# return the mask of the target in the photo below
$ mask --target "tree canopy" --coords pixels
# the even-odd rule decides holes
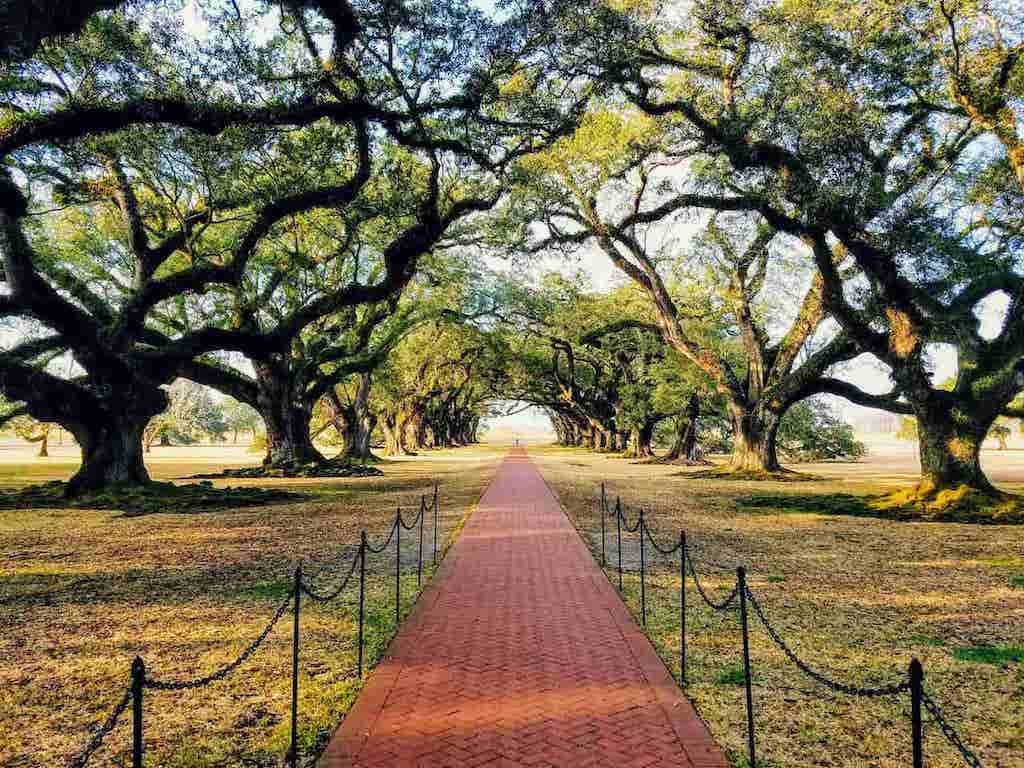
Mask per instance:
[[[71,9],[35,0],[8,5],[0,16],[0,248],[4,286],[0,315],[15,334],[0,354],[0,389],[24,416],[65,426],[81,445],[84,463],[67,488],[74,494],[115,482],[145,482],[143,434],[168,406],[167,388],[179,378],[209,386],[258,413],[266,432],[269,469],[325,462],[314,441],[334,429],[344,462],[371,460],[376,440],[391,454],[472,441],[488,412],[532,403],[548,413],[561,441],[650,460],[657,441],[671,442],[668,461],[701,462],[701,422],[733,453],[721,472],[764,477],[783,471],[779,458],[806,455],[808,430],[829,434],[827,453],[852,457],[858,450],[822,398],[836,397],[915,418],[922,462],[921,483],[894,503],[943,504],[954,498],[1003,499],[980,468],[980,444],[1008,417],[1024,415],[1016,401],[1024,385],[1024,138],[1024,21],[987,0],[694,1],[688,4],[511,0],[488,9],[464,0],[202,2],[186,24],[181,8],[157,1],[80,3]],[[889,391],[864,391],[843,375],[854,360],[872,359],[888,371]],[[610,285],[592,286],[568,265],[585,257],[603,259],[617,271]],[[956,375],[946,387],[934,377],[937,355],[955,356]],[[510,259],[524,271],[491,272],[499,259]]]

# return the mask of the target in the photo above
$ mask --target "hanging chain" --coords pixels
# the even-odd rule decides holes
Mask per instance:
[[[386,540],[379,547],[375,547],[368,543],[366,549],[372,553],[378,554],[381,553],[387,549],[395,535],[398,528],[399,522],[397,516],[392,524],[390,532]]]
[[[402,515],[400,509],[397,514],[397,519],[405,530],[410,531],[417,526],[423,513],[422,504],[420,510],[410,523],[406,523]]]
[[[300,583],[300,587],[304,594],[316,602],[329,602],[339,595],[347,586],[355,571],[355,569],[362,554],[358,550],[352,559],[349,571],[340,584],[335,590],[327,593],[317,593],[314,588],[307,583],[304,577]]]
[[[199,688],[203,687],[226,677],[249,658],[266,639],[274,627],[283,615],[292,604],[293,597],[289,596],[278,608],[269,622],[259,636],[234,660],[206,676],[189,680],[173,681],[164,681],[153,679],[147,677],[144,683],[145,687],[157,690],[170,690],[174,691]]]
[[[651,533],[651,531],[645,520],[643,528],[646,535],[650,543],[654,548],[658,552],[665,556],[669,556],[673,555],[679,550],[682,545],[682,541],[676,541],[675,545],[668,549],[662,548],[655,539]]]
[[[711,599],[705,591],[700,582],[698,574],[694,567],[693,561],[689,556],[686,559],[688,569],[691,574],[699,595],[706,604],[713,609],[719,611],[725,610],[735,601],[739,594],[739,585],[735,585],[731,591],[722,602],[716,602]]]
[[[908,691],[910,687],[909,679],[899,683],[870,688],[851,685],[839,682],[829,678],[814,669],[798,657],[794,651],[787,645],[778,632],[769,622],[759,601],[748,588],[745,593],[755,612],[769,636],[797,668],[816,681],[827,688],[853,696],[860,697],[879,697],[895,695]]]

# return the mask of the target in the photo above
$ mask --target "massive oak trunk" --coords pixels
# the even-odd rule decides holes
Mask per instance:
[[[81,466],[69,482],[66,492],[69,496],[100,489],[110,484],[143,484],[150,480],[143,459],[143,433],[150,420],[168,406],[167,394],[157,386],[140,386],[129,389],[119,388],[104,402],[104,407],[96,413],[81,414],[79,422],[67,425],[79,444],[82,458]]]
[[[654,429],[654,423],[646,424],[642,427],[635,427],[630,430],[627,446],[624,455],[631,458],[647,458],[655,456],[651,446]]]
[[[782,469],[777,456],[777,434],[781,416],[762,408],[745,408],[732,404],[729,409],[733,428],[733,450],[729,463],[729,469],[739,472],[778,472]]]
[[[355,396],[350,407],[345,410],[345,445],[340,457],[349,460],[361,461],[374,458],[371,449],[371,439],[376,419],[370,412],[369,401],[372,379],[369,373],[359,374],[357,388]]]
[[[676,438],[672,447],[662,460],[695,463],[700,460],[698,446],[699,400],[695,392],[690,399],[685,413],[676,419]]]
[[[410,453],[414,453],[423,448],[423,433],[424,421],[423,414],[416,409],[412,408],[406,411],[403,420],[402,440],[406,451]]]
[[[409,455],[404,442],[404,425],[398,413],[387,411],[382,414],[380,421],[385,440],[384,454],[390,456]]]
[[[303,403],[295,390],[295,384],[287,374],[270,365],[258,364],[256,368],[258,393],[258,409],[265,423],[267,436],[267,454],[264,460],[264,465],[279,466],[300,463],[321,462],[325,460],[323,456],[314,446],[310,434],[310,425],[313,410]]]
[[[933,496],[942,491],[956,489],[978,490],[988,494],[998,493],[982,470],[980,463],[980,448],[992,424],[976,419],[969,413],[958,409],[954,412],[944,402],[926,403],[915,409],[918,425],[919,450],[921,465],[921,480],[916,489],[917,495],[923,497]]]

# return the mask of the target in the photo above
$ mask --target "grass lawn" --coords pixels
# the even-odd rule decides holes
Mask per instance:
[[[898,522],[844,514],[854,497],[890,491],[914,477],[905,460],[876,455],[866,463],[798,466],[821,480],[791,483],[686,479],[681,467],[647,465],[573,449],[536,446],[529,453],[596,554],[600,552],[600,524],[595,501],[601,480],[633,507],[645,506],[658,529],[663,546],[671,546],[684,527],[706,587],[719,599],[734,585],[734,573],[714,570],[706,561],[748,566],[750,587],[760,596],[768,617],[798,654],[825,675],[858,685],[873,686],[901,679],[913,655],[923,662],[927,689],[987,768],[1024,765],[1024,527]],[[855,699],[826,690],[799,672],[753,623],[752,651],[759,765],[791,768],[812,766],[903,768],[910,764],[909,698]],[[737,612],[714,614],[700,602],[690,581],[688,614],[689,694],[736,766],[744,765],[746,745],[741,646]],[[674,674],[679,672],[678,560],[658,559],[648,594],[648,634]],[[926,720],[926,765],[947,768],[963,765],[932,722]],[[1022,492],[1024,453],[1006,453],[993,476],[1007,489]],[[639,579],[632,570],[625,578],[628,604],[639,615]],[[633,535],[624,540],[623,557],[627,568],[636,569],[639,551]],[[606,544],[609,565],[617,561],[613,526]]]
[[[364,528],[378,537],[387,531],[399,504],[414,514],[420,494],[429,492],[435,479],[441,486],[441,544],[474,506],[495,471],[502,450],[482,447],[428,453],[382,464],[384,477],[350,479],[217,480],[217,485],[282,487],[308,495],[302,502],[192,514],[153,514],[130,518],[111,511],[48,509],[0,510],[0,762],[9,767],[62,765],[81,747],[124,692],[132,657],[143,656],[153,677],[176,679],[203,675],[235,657],[261,630],[291,589],[291,572],[300,559],[310,573],[327,567],[317,586],[330,590],[337,568],[350,562]],[[175,693],[148,691],[145,699],[148,764],[162,766],[277,765],[287,748],[290,695],[291,617],[286,613],[263,646],[234,675],[201,690]],[[346,600],[321,607],[304,601],[301,644],[300,715],[301,743],[306,752],[323,742],[344,715],[361,686],[355,675],[356,589],[349,588]],[[164,480],[254,462],[258,457],[230,447],[155,449],[148,462],[154,478]],[[0,447],[0,487],[65,478],[78,466],[75,449],[55,447],[49,459],[32,459],[29,447]],[[393,555],[370,559],[368,650],[371,660],[380,656],[393,630]],[[129,747],[129,720],[124,717],[89,765],[125,765]],[[403,592],[406,611],[416,595],[414,533],[405,534]],[[428,519],[425,550],[429,555],[431,532]]]

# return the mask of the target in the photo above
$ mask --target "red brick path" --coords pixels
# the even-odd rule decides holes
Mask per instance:
[[[524,451],[519,448],[506,458],[454,548],[390,648],[390,657],[380,665],[330,743],[320,765],[332,768],[414,766],[514,766],[726,768],[727,762],[602,573]]]

